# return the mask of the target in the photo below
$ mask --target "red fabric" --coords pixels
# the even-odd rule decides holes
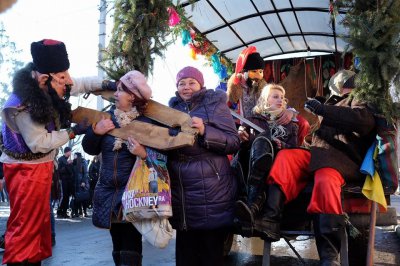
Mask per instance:
[[[286,199],[285,204],[295,199],[313,177],[308,170],[308,166],[310,162],[311,156],[309,151],[302,149],[284,149],[278,153],[271,170],[270,175],[267,180],[267,184],[278,184],[285,195]],[[341,188],[344,184],[344,180],[338,171],[332,168],[321,168],[314,173],[314,185],[311,199],[307,211],[311,213],[342,214],[341,195]]]
[[[10,263],[17,263],[26,261],[35,263],[52,256],[51,239],[50,208],[50,194],[53,166],[53,162],[47,162],[38,164],[3,164],[4,168],[4,174],[6,181],[6,186],[9,193],[10,205],[10,215],[8,220],[5,238],[6,246],[3,258],[3,264]]]
[[[235,73],[235,77],[233,83],[237,85],[238,83],[239,85],[240,80],[237,75],[242,71],[247,59],[248,55],[253,53],[257,52],[257,50],[255,46],[249,46],[249,47],[243,50],[240,54],[236,62]]]
[[[308,121],[300,115],[297,115],[298,123],[298,144],[300,147],[303,143],[305,138],[310,132],[310,125]]]
[[[63,42],[55,40],[49,39],[44,39],[43,42],[44,45],[56,45],[61,43]]]
[[[304,188],[307,184],[310,179],[309,176],[308,167],[310,160],[311,156],[309,151],[302,149],[284,149],[279,151],[276,157],[270,172],[270,175],[267,180],[268,185],[273,183],[278,184],[285,195],[286,200],[285,203],[289,202],[296,198],[299,194]]]
[[[342,214],[341,193],[341,188],[345,183],[343,178],[340,173],[336,170],[332,168],[321,168],[316,171],[314,175],[314,185],[311,200],[306,212],[311,213],[338,214]]]

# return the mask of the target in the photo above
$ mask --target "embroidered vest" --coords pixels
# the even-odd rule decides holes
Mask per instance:
[[[38,159],[44,157],[49,153],[32,153],[28,146],[26,144],[21,134],[14,131],[8,126],[3,122],[1,135],[0,144],[2,151],[6,153],[9,156],[15,159],[30,160]],[[11,94],[9,98],[4,105],[3,109],[10,108],[15,108],[22,107],[21,102],[17,95]],[[49,133],[55,129],[55,122],[50,122],[46,127]]]

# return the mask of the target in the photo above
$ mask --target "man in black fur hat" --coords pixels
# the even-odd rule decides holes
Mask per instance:
[[[15,73],[13,80],[13,92],[5,103],[2,111],[3,123],[0,138],[0,146],[3,153],[0,159],[3,163],[7,187],[9,193],[11,213],[7,225],[5,240],[7,246],[3,258],[3,263],[9,265],[41,265],[42,260],[52,255],[49,208],[50,192],[53,168],[53,161],[59,148],[77,135],[83,134],[88,125],[83,123],[71,127],[71,105],[68,101],[69,95],[101,89],[102,81],[97,77],[80,80],[73,80],[70,76],[68,71],[70,64],[64,42],[46,39],[31,44],[31,53],[34,61]]]

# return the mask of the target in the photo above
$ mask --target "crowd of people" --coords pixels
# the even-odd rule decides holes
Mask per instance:
[[[295,199],[309,181],[314,181],[312,196],[307,210],[313,218],[316,241],[321,265],[338,265],[341,240],[345,235],[344,216],[341,203],[341,188],[349,178],[362,178],[358,170],[362,160],[376,133],[373,110],[349,93],[355,86],[354,75],[348,76],[341,92],[342,99],[335,103],[322,103],[314,99],[307,100],[304,107],[321,119],[320,128],[315,132],[308,148],[302,146],[309,127],[299,116],[297,111],[288,106],[284,88],[276,84],[267,84],[263,78],[264,62],[255,47],[248,47],[240,55],[226,93],[222,91],[205,89],[203,74],[196,68],[189,66],[182,68],[176,75],[176,93],[169,101],[170,107],[190,115],[192,127],[199,131],[193,145],[165,151],[156,151],[168,157],[167,166],[171,181],[172,206],[173,214],[169,220],[176,232],[175,265],[223,265],[224,241],[236,223],[248,225],[265,240],[276,241],[280,239],[280,222],[285,204]],[[92,221],[96,227],[108,229],[112,240],[112,255],[115,265],[142,265],[142,236],[133,224],[124,220],[122,214],[122,196],[136,160],[146,160],[148,148],[132,137],[122,139],[107,133],[116,128],[123,128],[135,120],[152,124],[157,123],[142,115],[153,92],[144,75],[136,70],[128,72],[112,85],[97,78],[72,79],[68,73],[69,61],[64,43],[53,40],[43,40],[31,44],[32,62],[17,72],[13,80],[13,92],[2,109],[3,123],[1,139],[1,155],[11,211],[5,236],[6,247],[2,263],[9,265],[41,265],[41,261],[51,256],[50,192],[53,179],[53,187],[61,187],[62,197],[56,215],[61,218],[69,217],[67,210],[72,207],[71,217],[87,216],[87,207],[93,207]],[[69,96],[101,89],[113,89],[115,100],[107,116],[90,126],[85,120],[71,127],[71,106],[68,101]],[[62,156],[54,163],[57,151],[71,139],[83,134],[82,149],[94,158],[89,167],[79,152],[71,159],[71,147],[65,147]],[[243,184],[238,182],[237,174],[231,164],[229,155],[236,155],[234,161],[247,166]],[[252,125],[232,118],[231,110],[254,123],[263,131],[257,133]],[[88,192],[84,201],[77,201],[78,193]]]

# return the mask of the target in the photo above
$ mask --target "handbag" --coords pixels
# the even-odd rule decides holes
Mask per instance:
[[[135,227],[150,244],[156,247],[161,248],[165,248],[168,244],[173,235],[173,230],[167,218],[155,218],[151,219],[143,219],[132,223]]]
[[[163,218],[167,218],[172,216],[170,179],[166,165],[168,157],[150,148],[146,148],[147,156],[145,160],[137,157],[124,191],[122,196],[123,214],[125,220],[131,222],[135,222],[142,219]]]
[[[90,199],[90,191],[85,187],[80,187],[78,191],[75,194],[75,203],[77,203],[87,201]]]

